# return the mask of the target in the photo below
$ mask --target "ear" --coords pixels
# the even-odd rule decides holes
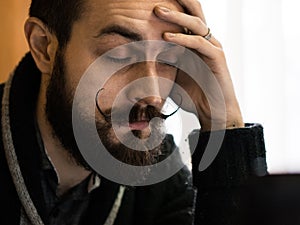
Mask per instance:
[[[39,19],[34,17],[31,17],[26,20],[24,28],[27,41],[31,52],[37,66],[40,71],[44,74],[51,74],[55,59],[56,52],[58,47],[58,42],[56,36],[50,32],[46,25]]]

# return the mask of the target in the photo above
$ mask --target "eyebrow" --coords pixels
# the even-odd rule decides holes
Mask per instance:
[[[126,27],[118,25],[112,25],[107,27],[106,27],[101,30],[98,35],[94,36],[97,38],[103,36],[103,35],[116,34],[120,35],[124,37],[133,41],[139,41],[143,40],[143,39],[142,35],[129,29]]]

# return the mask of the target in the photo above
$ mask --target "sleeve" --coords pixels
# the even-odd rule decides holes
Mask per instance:
[[[216,157],[208,168],[203,171],[199,171],[199,164],[204,153],[211,135],[222,131],[205,132],[201,133],[197,131],[192,132],[189,137],[190,146],[195,146],[195,151],[192,157],[192,163],[193,183],[197,191],[195,215],[195,225],[229,225],[233,225],[237,224],[237,215],[239,212],[239,206],[240,202],[238,193],[239,189],[245,185],[248,179],[253,176],[262,176],[267,175],[266,155],[263,131],[263,127],[259,124],[246,124],[245,128],[234,129],[223,131],[224,137],[220,148]]]

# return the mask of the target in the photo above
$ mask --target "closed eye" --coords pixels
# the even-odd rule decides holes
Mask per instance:
[[[117,57],[107,56],[106,58],[111,62],[119,64],[123,64],[128,63],[133,59],[130,57],[121,58]]]
[[[164,55],[159,55],[158,59],[157,57],[157,62],[162,63],[167,65],[176,67],[178,64],[178,58],[175,56],[174,55],[170,56],[166,54],[162,54]]]

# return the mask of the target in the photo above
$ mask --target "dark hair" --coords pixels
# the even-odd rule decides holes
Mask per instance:
[[[58,40],[60,48],[63,48],[68,42],[70,38],[72,29],[74,22],[80,18],[84,10],[84,0],[32,0],[29,12],[29,16],[38,18],[43,21],[48,28],[50,32],[54,32]]]

